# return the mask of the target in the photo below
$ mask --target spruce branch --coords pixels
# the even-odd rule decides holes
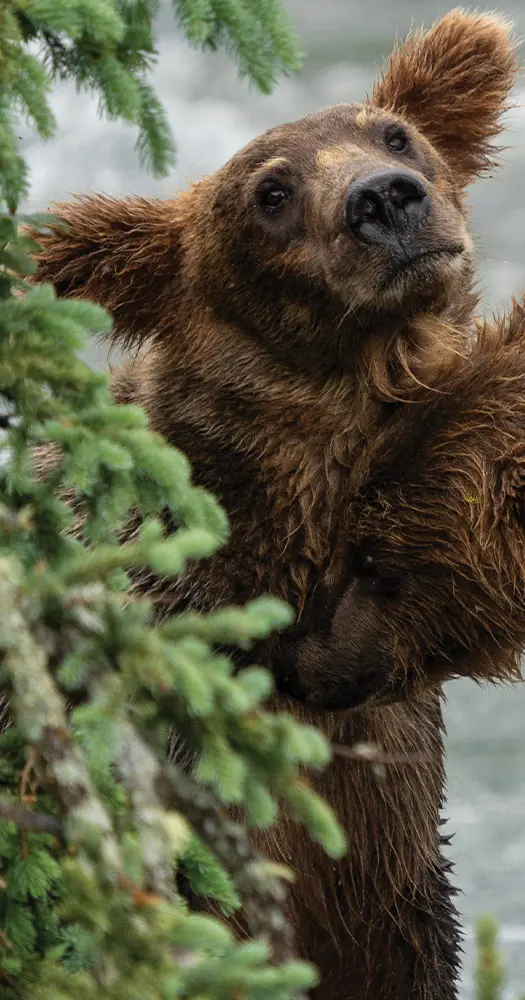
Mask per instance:
[[[158,793],[168,808],[175,809],[185,816],[200,839],[215,855],[229,874],[241,899],[250,932],[255,937],[262,936],[269,942],[274,960],[279,963],[294,956],[294,937],[293,928],[284,915],[283,906],[286,896],[286,889],[281,878],[272,873],[273,865],[255,851],[242,827],[225,815],[217,798],[211,791],[185,774],[172,763],[166,763],[160,768],[156,782]]]
[[[145,886],[148,891],[167,899],[173,899],[175,892],[173,873],[174,852],[180,853],[182,843],[186,842],[188,830],[182,815],[173,811],[171,804],[163,802],[157,792],[156,785],[161,769],[157,754],[141,739],[130,722],[123,719],[117,724],[115,761],[118,774],[130,798],[134,822],[138,833],[146,875]]]
[[[22,829],[29,831],[33,831],[52,834],[54,836],[64,838],[64,826],[62,821],[56,817],[38,812],[34,812],[29,809],[22,807],[11,801],[4,796],[0,795],[0,818],[14,823]]]
[[[477,958],[475,972],[475,977],[476,1000],[501,1000],[503,986],[505,981],[505,975],[497,940],[498,926],[491,916],[485,916],[478,919],[476,927]]]
[[[283,909],[287,891],[282,879],[273,874],[276,866],[255,851],[243,827],[225,814],[218,798],[213,792],[184,773],[173,763],[159,760],[154,751],[129,723],[120,723],[118,740],[117,767],[136,809],[138,822],[142,825],[145,851],[151,855],[153,841],[159,836],[160,843],[154,851],[157,859],[162,856],[161,844],[166,841],[166,831],[162,816],[175,814],[185,819],[202,842],[209,848],[231,877],[239,896],[251,935],[267,939],[275,964],[286,961],[295,956],[293,928],[286,918]],[[173,889],[169,870],[151,866],[149,883],[152,891],[172,893]]]
[[[215,614],[159,619],[137,591],[154,576],[176,580],[188,561],[211,556],[228,538],[227,518],[212,496],[193,484],[188,460],[148,428],[147,418],[138,408],[113,404],[106,377],[90,371],[77,357],[90,334],[109,330],[111,320],[102,309],[81,300],[57,299],[52,287],[32,282],[39,235],[60,224],[50,216],[18,216],[18,205],[28,188],[28,170],[19,150],[16,122],[22,114],[45,139],[56,129],[48,98],[55,78],[69,79],[98,98],[100,112],[137,128],[139,156],[157,174],[165,173],[173,160],[173,142],[166,116],[149,80],[158,55],[154,26],[157,0],[5,0],[0,9],[0,361],[2,372],[0,497],[0,991],[7,987],[10,1000],[111,999],[136,995],[162,1000],[169,996],[290,1000],[315,984],[314,970],[294,958],[293,932],[284,915],[286,874],[253,851],[246,824],[264,827],[275,821],[281,802],[334,857],[343,851],[343,831],[300,774],[302,766],[324,767],[330,751],[318,733],[262,707],[271,690],[271,676],[256,667],[236,673],[223,647],[235,645],[245,650],[292,619],[281,602],[263,599]],[[267,91],[278,73],[297,66],[297,48],[278,0],[181,0],[173,6],[191,45],[231,50],[241,72]],[[177,867],[196,894],[230,913],[242,905],[249,932],[260,940],[238,943],[218,918],[191,912],[177,894]],[[198,769],[192,778],[166,759],[166,745],[174,725]],[[42,453],[54,461],[43,478],[36,471]],[[227,809],[244,804],[235,823]]]
[[[11,104],[31,120],[43,138],[49,138],[55,131],[55,121],[47,97],[54,80],[74,79],[78,88],[98,96],[100,112],[109,118],[125,120],[138,129],[137,148],[141,162],[157,176],[165,176],[174,163],[175,147],[165,112],[147,79],[157,61],[158,55],[154,27],[156,4],[137,0],[121,4],[116,0],[5,0],[0,28],[0,75]],[[278,73],[296,71],[300,65],[300,52],[289,21],[277,0],[267,0],[263,3],[245,0],[173,0],[174,14],[190,45],[214,49],[223,45],[232,53],[242,76],[247,76],[263,93],[271,90]],[[15,204],[25,189],[26,181],[10,114],[6,107],[3,136],[0,108],[0,136],[4,150],[10,157],[11,204]],[[39,58],[27,50],[28,42],[39,42]]]
[[[89,828],[89,840],[95,834],[107,862],[116,868],[120,867],[118,847],[113,836],[111,822],[104,806],[96,794],[81,754],[70,737],[65,701],[59,693],[47,668],[48,662],[47,651],[32,635],[23,610],[24,598],[21,588],[22,572],[15,558],[0,556],[0,648],[3,652],[4,664],[12,686],[12,706],[22,732],[34,751],[36,767],[40,770],[44,781],[56,787],[58,799],[67,817],[68,830],[83,836]]]
[[[243,828],[225,815],[217,796],[170,763],[160,761],[155,751],[128,720],[122,718],[116,724],[115,761],[117,772],[129,796],[142,851],[145,890],[168,900],[174,899],[173,858],[185,835],[187,821],[228,872],[239,895],[251,935],[267,940],[275,964],[294,957],[294,931],[282,912],[287,889],[273,872],[274,866],[255,852]],[[6,800],[0,800],[0,817],[16,820],[23,828],[61,835],[96,848],[111,871],[123,874],[120,852],[110,819],[95,791],[84,764],[82,754],[68,736],[68,722],[64,702],[47,670],[47,655],[33,637],[24,610],[24,598],[20,587],[21,571],[12,559],[0,556],[0,604],[4,613],[0,621],[0,648],[4,653],[4,665],[12,682],[14,710],[33,752],[34,765],[44,781],[57,789],[59,802],[67,816],[65,822],[16,806]],[[93,827],[97,845],[93,845]]]
[[[365,743],[357,743],[351,746],[347,746],[336,744],[331,744],[331,749],[334,756],[338,756],[349,760],[361,762],[381,767],[388,765],[418,765],[422,763],[431,763],[430,755],[420,754],[403,753],[397,754],[385,754],[377,744],[367,742]]]

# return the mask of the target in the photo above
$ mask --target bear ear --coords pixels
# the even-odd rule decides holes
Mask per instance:
[[[97,195],[80,197],[71,202],[54,205],[52,209],[60,224],[50,224],[44,233],[35,233],[33,237],[42,249],[35,255],[38,266],[36,280],[53,284],[58,296],[85,298],[105,307],[113,316],[113,327],[109,335],[110,342],[121,347],[136,347],[154,335],[160,317],[167,312],[167,297],[171,308],[180,295],[185,221],[185,205],[190,191],[171,201],[137,198],[116,199]]]
[[[510,23],[497,15],[465,12],[457,8],[438,20],[428,32],[418,31],[409,36],[405,42],[394,50],[373,91],[372,102],[375,106],[393,111],[411,121],[433,143],[449,164],[463,187],[477,175],[495,165],[497,149],[493,141],[502,129],[501,116],[508,108],[508,98],[517,74],[516,46],[512,39]]]

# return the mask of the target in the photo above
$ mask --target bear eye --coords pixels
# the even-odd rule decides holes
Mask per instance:
[[[261,207],[271,214],[275,213],[282,209],[290,197],[290,192],[281,184],[273,180],[269,180],[262,183],[259,188],[258,193],[258,200]]]
[[[389,149],[395,152],[405,152],[409,146],[409,138],[402,128],[396,127],[390,127],[385,134],[385,140]]]

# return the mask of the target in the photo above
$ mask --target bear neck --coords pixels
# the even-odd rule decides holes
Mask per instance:
[[[313,337],[308,326],[304,331],[303,365],[295,367],[250,333],[217,319],[213,309],[191,310],[183,299],[175,323],[159,324],[146,349],[114,376],[113,387],[117,398],[139,402],[147,411],[152,427],[184,450],[188,436],[198,437],[199,454],[210,468],[224,449],[261,468],[271,469],[276,478],[293,475],[310,462],[321,463],[328,472],[329,465],[335,463],[349,471],[372,434],[400,403],[425,399],[424,390],[431,396],[433,384],[445,369],[460,365],[468,354],[474,339],[473,315],[478,301],[474,290],[467,291],[458,307],[445,307],[440,313],[424,312],[405,320],[384,319],[352,342],[351,330],[347,338],[350,345],[344,363],[330,356],[330,325],[323,330],[327,359],[322,367],[310,370],[308,358]],[[224,469],[218,465],[209,487],[215,491]]]

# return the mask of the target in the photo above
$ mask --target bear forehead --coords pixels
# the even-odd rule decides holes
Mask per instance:
[[[356,102],[333,105],[294,121],[275,126],[253,140],[231,158],[224,169],[254,170],[263,165],[274,167],[299,164],[303,167],[324,166],[331,161],[335,162],[352,146],[361,147],[370,140],[378,139],[387,124],[401,122],[412,132],[412,127],[398,116],[363,102]]]

